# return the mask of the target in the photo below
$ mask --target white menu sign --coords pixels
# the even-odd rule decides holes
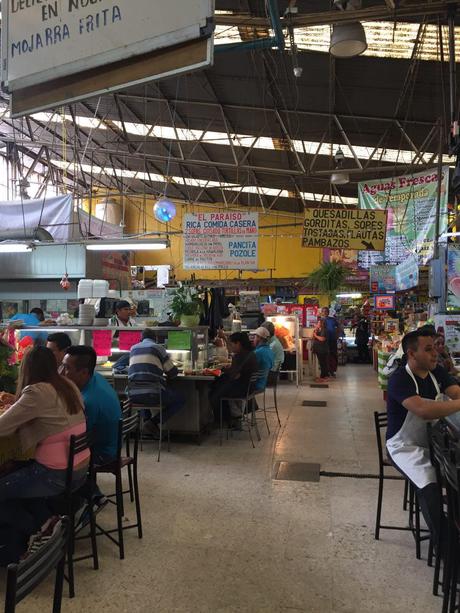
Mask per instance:
[[[210,35],[206,28],[213,15],[213,4],[212,0],[96,0],[10,0],[2,3],[2,33],[3,57],[5,61],[3,79],[12,90],[54,79],[163,48]]]
[[[192,214],[185,214],[183,221],[184,243],[184,269],[211,269],[256,270],[258,266],[258,213],[251,213],[227,211],[223,212]]]

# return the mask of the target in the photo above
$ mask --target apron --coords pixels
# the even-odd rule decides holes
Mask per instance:
[[[421,489],[432,483],[436,483],[436,474],[430,460],[429,445],[427,433],[427,421],[408,411],[402,427],[393,437],[386,442],[387,449],[393,461],[410,480],[420,489]],[[406,364],[406,371],[414,382],[417,396],[419,394],[419,388],[416,379],[409,366]],[[441,395],[439,384],[433,374],[430,371],[429,374],[437,392],[436,401]]]

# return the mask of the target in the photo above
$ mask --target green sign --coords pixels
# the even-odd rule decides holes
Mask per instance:
[[[432,257],[435,237],[436,203],[437,199],[438,179],[436,168],[423,172],[399,177],[362,182],[358,184],[359,206],[363,209],[383,209],[388,211],[385,253],[385,261],[395,263],[403,262],[411,254],[416,254],[419,264],[425,264]],[[447,228],[448,167],[443,167],[441,182],[441,197],[439,233],[443,234]]]
[[[191,349],[191,344],[192,332],[189,330],[184,330],[180,331],[168,331],[168,337],[167,350],[183,350],[187,351]]]

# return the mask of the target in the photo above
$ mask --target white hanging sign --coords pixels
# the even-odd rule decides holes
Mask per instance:
[[[213,15],[213,4],[212,0],[125,0],[9,0],[2,3],[2,33],[3,55],[5,60],[3,80],[10,90],[22,88],[51,79],[55,79],[159,49],[175,45],[210,35],[208,25]]]
[[[201,270],[206,269],[249,270],[258,270],[258,214],[227,211],[222,212],[195,214],[185,214],[183,221],[184,243],[184,268]]]

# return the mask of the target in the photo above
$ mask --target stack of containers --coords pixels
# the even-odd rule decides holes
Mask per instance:
[[[79,312],[78,325],[83,326],[89,326],[93,325],[94,318],[95,314],[95,308],[93,304],[79,304]]]

